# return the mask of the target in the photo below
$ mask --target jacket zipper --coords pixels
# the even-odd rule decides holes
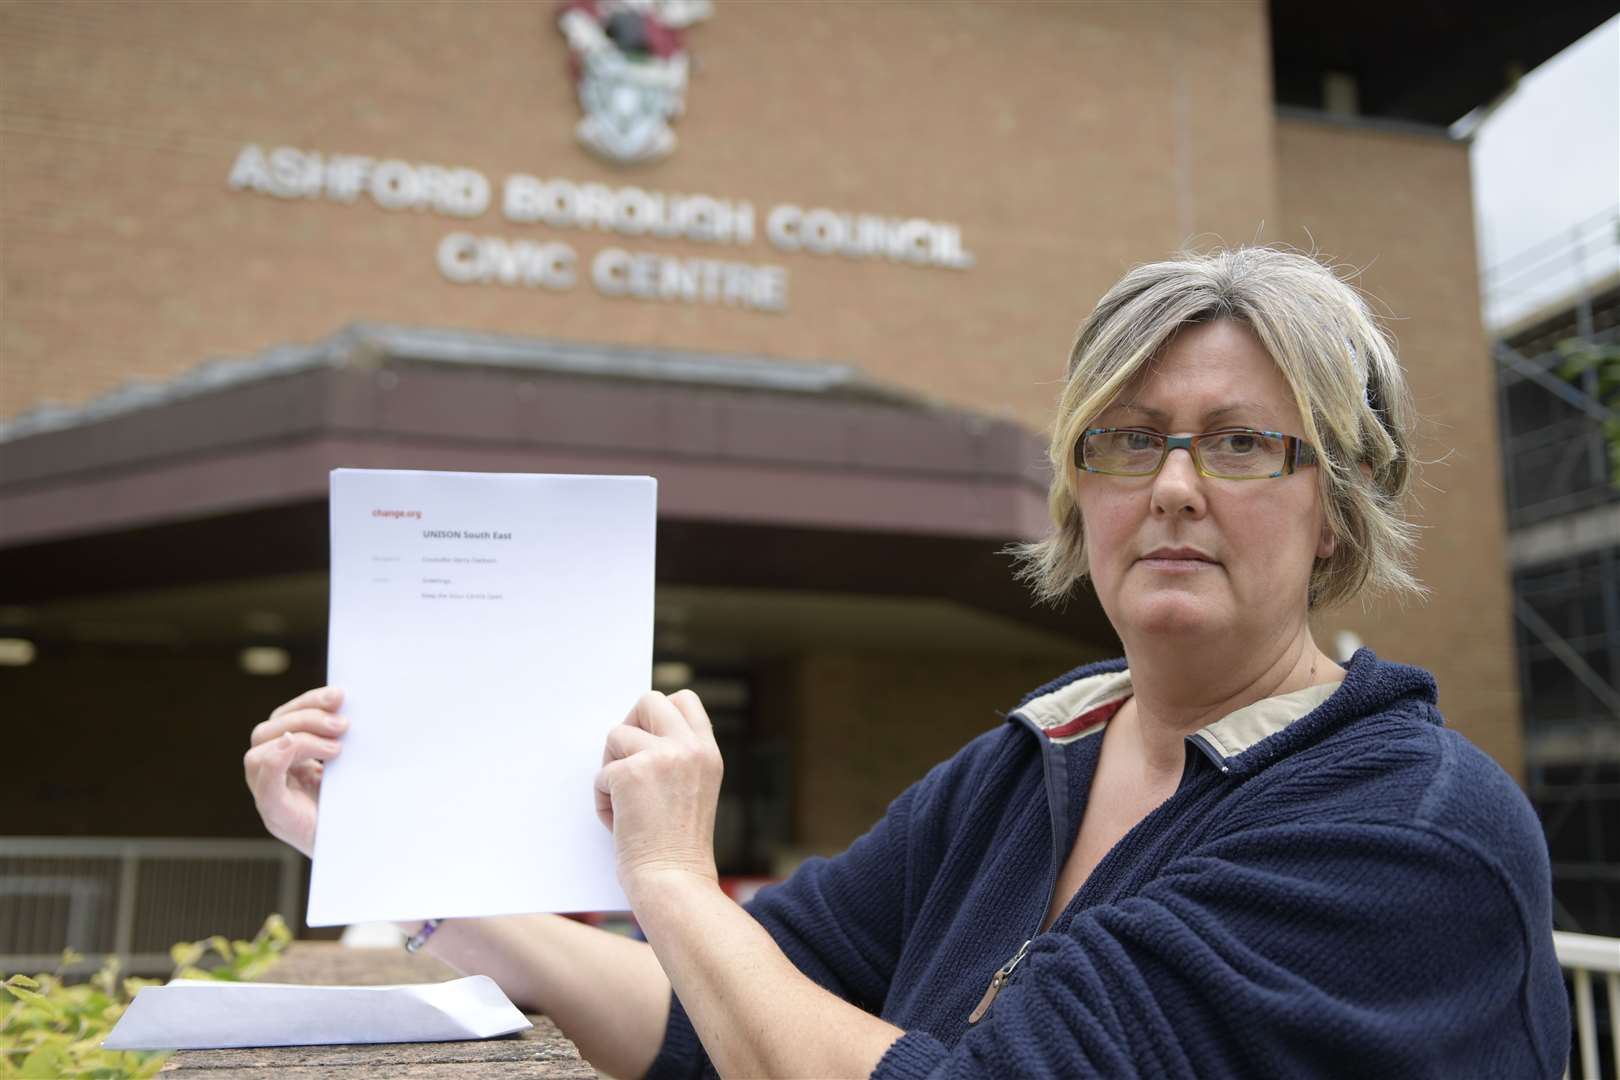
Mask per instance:
[[[1037,920],[1044,918],[1054,899],[1065,853],[1064,839],[1067,823],[1060,820],[1060,800],[1056,793],[1066,789],[1066,762],[1040,729],[1021,714],[1014,714],[1015,718],[1036,735],[1043,759],[1043,778],[1047,798],[1053,841],[1053,872],[1047,895]],[[968,1017],[968,1024],[973,1025],[983,1018],[1002,989],[1009,983],[1014,972],[1024,958],[1041,925],[1038,920],[1029,936],[1007,962],[995,971],[983,996]]]
[[[1186,737],[1221,773],[1226,774],[1230,773],[1230,767],[1220,752],[1208,741],[1207,737],[1198,732]]]
[[[1064,842],[1068,823],[1060,820],[1060,792],[1066,792],[1066,762],[1040,729],[1021,714],[1016,713],[1011,715],[1037,735],[1043,758],[1043,774],[1053,835],[1053,876],[1040,918],[1051,909],[1066,852]],[[1014,972],[1024,958],[1040,926],[1038,921],[1031,934],[1008,961],[993,974],[984,994],[968,1017],[968,1025],[976,1024],[986,1015],[998,994],[1010,982]],[[1197,734],[1187,737],[1221,773],[1229,773],[1230,768],[1220,753],[1201,736]]]
[[[1012,974],[1027,953],[1032,939],[1028,939],[1023,943],[1013,957],[992,976],[988,987],[973,1011],[969,1014],[968,1021],[970,1025],[975,1024],[985,1015],[998,994],[1011,978]]]

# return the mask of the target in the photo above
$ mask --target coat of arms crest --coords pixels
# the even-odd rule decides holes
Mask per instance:
[[[677,142],[669,122],[683,111],[689,63],[682,30],[712,13],[711,0],[566,0],[559,13],[559,25],[568,42],[583,115],[575,132],[586,148],[613,161],[627,163],[654,160],[670,153]]]

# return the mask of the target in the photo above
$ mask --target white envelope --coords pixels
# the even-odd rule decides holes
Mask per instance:
[[[532,1027],[491,978],[479,974],[441,983],[381,986],[313,986],[175,979],[166,986],[142,988],[102,1045],[109,1050],[186,1050],[274,1046],[446,1041],[490,1038]]]

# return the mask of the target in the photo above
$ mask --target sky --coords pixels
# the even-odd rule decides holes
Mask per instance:
[[[1615,216],[1620,209],[1620,19],[1618,15],[1524,77],[1516,90],[1476,128],[1471,151],[1477,235],[1488,326],[1498,326],[1578,288],[1582,279],[1575,253],[1577,231],[1585,254],[1586,281],[1620,272],[1620,243]]]

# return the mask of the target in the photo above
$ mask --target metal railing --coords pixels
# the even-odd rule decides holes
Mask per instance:
[[[1609,207],[1540,242],[1481,270],[1483,308],[1487,326],[1498,329],[1570,294],[1583,291],[1593,282],[1603,280],[1620,269],[1620,207]]]
[[[1598,1031],[1593,989],[1594,977],[1602,977],[1606,985],[1610,1038],[1613,1061],[1614,1076],[1620,1077],[1620,996],[1620,939],[1564,932],[1554,932],[1555,949],[1560,965],[1571,975],[1575,1008],[1577,1050],[1581,1065],[1580,1080],[1598,1080],[1604,1075],[1598,1051]],[[1572,1054],[1564,1076],[1571,1077],[1576,1054]]]
[[[84,955],[66,970],[72,974],[97,969],[108,956],[117,956],[124,973],[167,974],[173,966],[168,951],[172,943],[220,934],[230,938],[251,938],[268,914],[279,910],[296,929],[304,879],[304,857],[275,840],[144,839],[53,837],[0,837],[0,973],[56,970],[66,947]]]

